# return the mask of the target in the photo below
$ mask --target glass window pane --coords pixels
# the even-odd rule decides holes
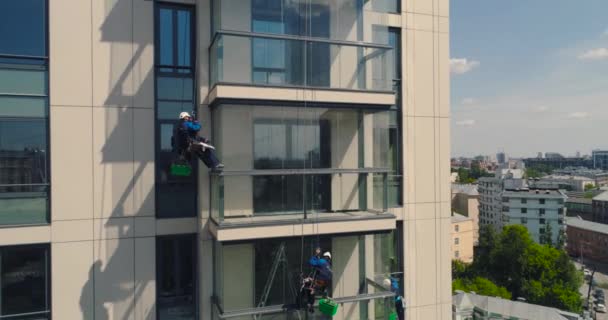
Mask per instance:
[[[8,315],[33,312],[45,311],[49,309],[48,303],[49,299],[48,274],[48,247],[31,247],[18,246],[2,248],[0,256],[1,262],[0,266],[1,278],[2,316]],[[42,319],[47,317],[37,315],[37,319]]]
[[[177,64],[180,66],[191,66],[191,13],[188,11],[177,11],[177,60],[178,60]]]
[[[192,78],[188,77],[157,77],[157,95],[158,99],[165,100],[193,100],[193,83]]]
[[[48,186],[44,185],[48,182],[48,157],[47,153],[46,120],[0,120],[0,185],[14,185],[0,187],[0,224],[6,225],[47,223],[48,207]]]
[[[47,98],[41,97],[24,97],[4,96],[0,96],[0,117],[25,117],[42,118],[47,117],[48,113],[47,102],[46,103]]]
[[[19,94],[35,94],[46,95],[46,71],[40,70],[22,70],[6,68],[0,68],[0,93]]]
[[[169,120],[177,120],[180,113],[184,111],[186,112],[190,112],[194,109],[194,105],[192,101],[180,102],[176,102],[158,101],[157,103],[158,111],[157,115],[158,119]]]
[[[0,1],[0,54],[41,56],[46,56],[46,0],[21,0],[17,1]]]
[[[158,25],[159,33],[159,61],[161,65],[174,65],[173,50],[173,10],[169,9],[160,9],[159,18],[159,27]]]
[[[188,235],[185,236],[159,237],[157,243],[157,265],[159,278],[157,294],[158,296],[158,320],[181,320],[196,319],[196,278],[195,274],[196,266],[196,236]]]

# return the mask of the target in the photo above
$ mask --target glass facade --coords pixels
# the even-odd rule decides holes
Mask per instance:
[[[300,0],[257,0],[249,1],[215,0],[213,4],[214,10],[214,37],[211,49],[211,83],[223,83],[328,88],[358,90],[392,91],[392,81],[389,77],[377,78],[392,72],[388,63],[392,48],[388,42],[388,28],[379,15],[373,13],[374,6],[359,0],[312,2]],[[372,20],[374,32],[367,32],[367,27],[372,25]]]
[[[196,271],[197,273],[197,256],[196,235],[177,235],[175,236],[165,236],[157,238],[157,251],[156,255],[157,259],[157,320],[192,320],[197,319],[198,309]]]
[[[396,274],[393,269],[402,264],[397,257],[395,242],[398,237],[396,231],[383,233],[352,235],[324,235],[307,237],[264,239],[260,239],[245,243],[215,243],[215,282],[214,294],[219,308],[225,312],[250,309],[263,306],[292,305],[297,304],[301,281],[301,276],[307,277],[312,271],[308,261],[312,256],[315,248],[320,247],[323,252],[330,251],[332,255],[331,266],[333,278],[328,289],[333,298],[358,296],[357,295],[391,290],[380,286],[383,280]],[[388,315],[384,298],[376,301],[364,301],[359,304],[359,309],[364,311],[374,319],[386,319]],[[304,316],[305,310],[300,314],[294,310],[268,316],[274,319],[297,319]],[[323,319],[318,311],[309,315],[309,319]],[[343,308],[350,308],[348,302]]]
[[[29,245],[27,246],[18,246],[0,247],[0,318],[20,320],[33,319],[50,319],[50,263],[49,245]]]
[[[213,178],[212,195],[219,196],[212,199],[214,210],[221,206],[223,218],[270,214],[301,214],[308,212],[384,211],[385,185],[382,173],[373,170],[384,170],[389,173],[389,159],[385,156],[389,147],[389,109],[339,108],[248,105],[220,105],[212,111],[215,142],[221,157],[230,170],[225,176]],[[242,175],[229,175],[230,171],[242,171]],[[217,219],[219,213],[214,211],[212,215]]]
[[[156,88],[156,212],[157,218],[191,217],[196,216],[197,196],[196,170],[190,177],[172,176],[169,171],[171,163],[175,160],[172,144],[172,139],[174,128],[178,122],[178,117],[181,111],[194,112],[196,99],[194,84],[195,80],[194,53],[194,12],[192,7],[164,4],[156,4],[156,70],[155,74]],[[198,163],[194,160],[191,165],[195,170]]]
[[[0,1],[0,225],[44,224],[49,222],[49,191],[50,187],[48,139],[48,95],[47,11],[46,0],[26,0],[22,1]]]

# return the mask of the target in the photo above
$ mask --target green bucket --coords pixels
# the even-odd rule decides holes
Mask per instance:
[[[334,316],[337,312],[338,308],[338,304],[333,301],[330,299],[321,299],[319,302],[319,309],[322,314],[329,316]]]
[[[192,172],[192,168],[188,165],[176,164],[172,164],[170,167],[170,171],[171,175],[178,176],[190,176]]]
[[[388,318],[390,320],[397,320],[398,318],[398,316],[396,312],[394,312],[390,314]]]

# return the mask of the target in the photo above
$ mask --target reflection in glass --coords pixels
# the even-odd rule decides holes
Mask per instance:
[[[342,297],[350,297],[367,293],[377,293],[383,290],[370,285],[371,281],[381,284],[386,277],[393,276],[401,280],[401,270],[391,269],[402,267],[397,250],[398,232],[392,231],[387,233],[348,235],[323,235],[306,237],[259,239],[248,242],[234,243],[215,243],[214,252],[214,294],[221,308],[227,312],[255,308],[259,306],[279,306],[296,303],[300,285],[300,275],[307,276],[312,271],[308,261],[317,246],[332,253],[332,265],[333,277],[329,294],[335,298]],[[380,299],[374,311],[369,307],[369,319],[388,319],[388,310],[393,308],[392,299]],[[306,319],[304,314],[298,315],[296,310],[266,316],[273,319]],[[360,306],[365,307],[375,301],[361,301]],[[342,308],[352,307],[345,303]],[[389,303],[385,309],[384,302]],[[315,315],[320,316],[318,310]]]
[[[157,294],[158,320],[192,320],[196,319],[197,310],[196,287],[196,235],[181,235],[179,236],[169,236],[157,238]]]
[[[0,313],[0,317],[11,319],[49,319],[50,302],[49,267],[49,250],[48,245],[37,245],[35,246],[13,246],[0,248],[0,281],[1,285],[0,300],[1,304]],[[35,317],[30,317],[24,318],[17,316],[16,318],[9,316],[23,313],[36,313]]]
[[[47,24],[46,13],[46,0],[21,0],[17,1],[0,1],[0,54],[18,55],[22,55],[44,57],[47,55],[46,44],[46,28]]]

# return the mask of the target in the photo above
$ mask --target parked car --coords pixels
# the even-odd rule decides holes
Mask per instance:
[[[596,312],[605,313],[607,312],[607,310],[604,304],[597,304],[595,308]]]

